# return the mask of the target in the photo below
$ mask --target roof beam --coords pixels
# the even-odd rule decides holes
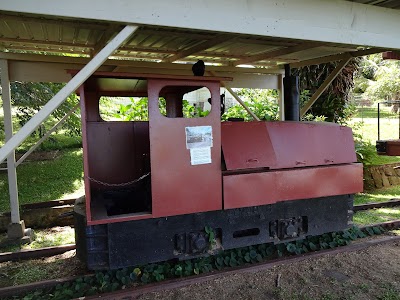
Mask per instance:
[[[232,35],[223,34],[219,34],[213,38],[200,43],[194,46],[184,50],[170,57],[163,59],[162,62],[165,62],[170,63],[199,52],[210,48],[219,44],[230,40],[234,38],[233,37]]]
[[[111,22],[118,22],[124,24],[137,24],[231,33],[235,33],[303,40],[309,40],[345,44],[396,49],[400,49],[400,33],[398,29],[400,22],[400,10],[388,9],[376,6],[340,0],[331,1],[303,0],[279,1],[273,0],[229,1],[229,9],[226,9],[227,0],[199,1],[194,1],[187,5],[182,5],[182,0],[168,0],[136,1],[114,0],[110,6],[110,0],[97,0],[94,9],[92,1],[68,0],[68,5],[60,5],[59,1],[49,0],[28,1],[24,0],[14,0],[12,1],[0,1],[0,11],[19,13],[35,14],[43,16],[80,19]],[[227,23],[226,20],[235,20]]]
[[[104,32],[99,41],[97,41],[96,46],[95,44],[91,55],[92,57],[96,55],[100,50],[104,48],[104,47],[108,42],[113,35],[117,32],[119,26],[115,24],[112,25],[111,24],[105,32]]]
[[[69,57],[53,55],[25,54],[9,53],[0,53],[0,59],[5,59],[18,61],[37,62],[52,63],[73,64],[84,65],[89,62],[89,58],[79,57]],[[191,65],[175,63],[162,63],[146,62],[122,60],[108,59],[102,64],[105,66],[122,66],[129,67],[148,68],[149,70],[154,69],[171,69],[184,70],[188,69],[191,70]],[[282,73],[282,68],[247,68],[227,66],[206,66],[207,71],[211,70],[221,72],[249,73],[256,74],[273,74]]]
[[[337,66],[331,73],[324,81],[318,89],[317,89],[309,100],[303,107],[300,112],[300,117],[303,117],[306,113],[319,98],[322,94],[342,70],[353,57],[351,55],[347,55],[347,57],[340,62]]]
[[[53,46],[70,47],[74,47],[91,49],[94,47],[91,45],[81,43],[63,42],[56,41],[42,40],[25,39],[17,38],[12,38],[0,37],[0,43],[21,43],[26,45],[27,44],[31,45],[31,44],[35,45],[39,45],[39,47],[43,48],[43,46]]]
[[[352,57],[357,57],[369,55],[383,52],[387,51],[387,50],[379,48],[370,48],[372,49],[368,49],[356,51],[345,53],[327,56],[322,57],[308,60],[306,60],[299,62],[291,63],[290,66],[292,68],[300,68],[305,66],[323,64],[321,63],[326,63],[339,60],[346,59],[349,55]]]
[[[237,61],[233,63],[234,66],[265,60],[271,59],[279,56],[279,57],[290,54],[306,50],[313,48],[320,47],[322,43],[314,42],[307,42],[309,43],[305,43],[294,46],[283,48],[260,54],[251,56],[248,58]]]
[[[54,25],[67,26],[75,28],[84,27],[85,29],[106,30],[109,25],[106,23],[103,24],[90,22],[83,22],[79,20],[72,20],[62,19],[64,20],[57,19],[45,18],[41,17],[41,18],[25,16],[19,16],[4,14],[0,13],[0,21],[9,21],[26,22],[36,24],[43,24]]]
[[[52,99],[44,105],[42,109],[38,112],[14,135],[0,148],[0,163],[11,153],[55,110],[63,103],[68,96],[72,93],[88,78],[97,70],[118,47],[122,45],[125,41],[137,28],[136,26],[127,25],[124,29],[99,52],[94,58],[89,61],[87,65],[76,74]]]

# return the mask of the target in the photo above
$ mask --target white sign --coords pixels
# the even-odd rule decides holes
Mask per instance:
[[[186,137],[186,148],[190,150],[191,165],[210,164],[212,162],[211,157],[211,147],[213,146],[212,127],[210,126],[195,126],[191,127],[185,127]]]
[[[207,147],[203,148],[194,148],[190,149],[191,163],[191,165],[210,164],[212,162],[211,159],[211,149],[210,147]]]

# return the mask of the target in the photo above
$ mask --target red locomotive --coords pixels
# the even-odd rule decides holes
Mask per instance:
[[[362,191],[362,165],[357,163],[351,129],[335,124],[296,122],[220,122],[220,105],[213,105],[208,116],[201,118],[182,118],[182,100],[185,93],[204,87],[209,90],[212,104],[220,102],[220,81],[228,78],[141,74],[96,73],[80,87],[83,139],[86,202],[75,206],[77,255],[86,261],[89,269],[111,269],[178,258],[183,259],[200,256],[214,251],[270,242],[278,243],[345,229],[351,224],[354,193]],[[99,114],[99,96],[133,96],[148,97],[149,121],[115,122],[102,120]],[[211,246],[204,229],[208,226],[214,230],[217,242]],[[166,100],[166,116],[161,113],[159,107],[160,96]]]

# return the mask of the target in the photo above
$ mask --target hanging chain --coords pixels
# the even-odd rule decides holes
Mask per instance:
[[[120,187],[132,185],[138,182],[151,174],[150,173],[149,171],[147,174],[145,174],[138,178],[134,180],[128,182],[120,183],[115,183],[117,184],[112,183],[108,183],[101,181],[95,179],[88,176],[87,177],[90,181],[101,185],[112,187]]]

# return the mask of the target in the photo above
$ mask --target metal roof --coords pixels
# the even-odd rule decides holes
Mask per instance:
[[[225,66],[233,66],[246,64],[267,68],[275,68],[287,63],[294,63],[326,56],[355,51],[364,48],[357,45],[352,45],[289,39],[251,35],[166,27],[142,25],[121,48],[117,50],[111,58],[122,60],[157,62],[194,62],[201,59],[208,63]],[[121,30],[125,24],[111,22],[64,18],[25,14],[7,13],[2,12],[0,16],[0,52],[45,53],[90,57],[100,50],[114,36]],[[370,52],[380,52],[378,48]]]
[[[350,2],[354,2],[363,4],[367,4],[377,6],[388,8],[396,9],[400,9],[400,1],[398,0],[347,0]]]

